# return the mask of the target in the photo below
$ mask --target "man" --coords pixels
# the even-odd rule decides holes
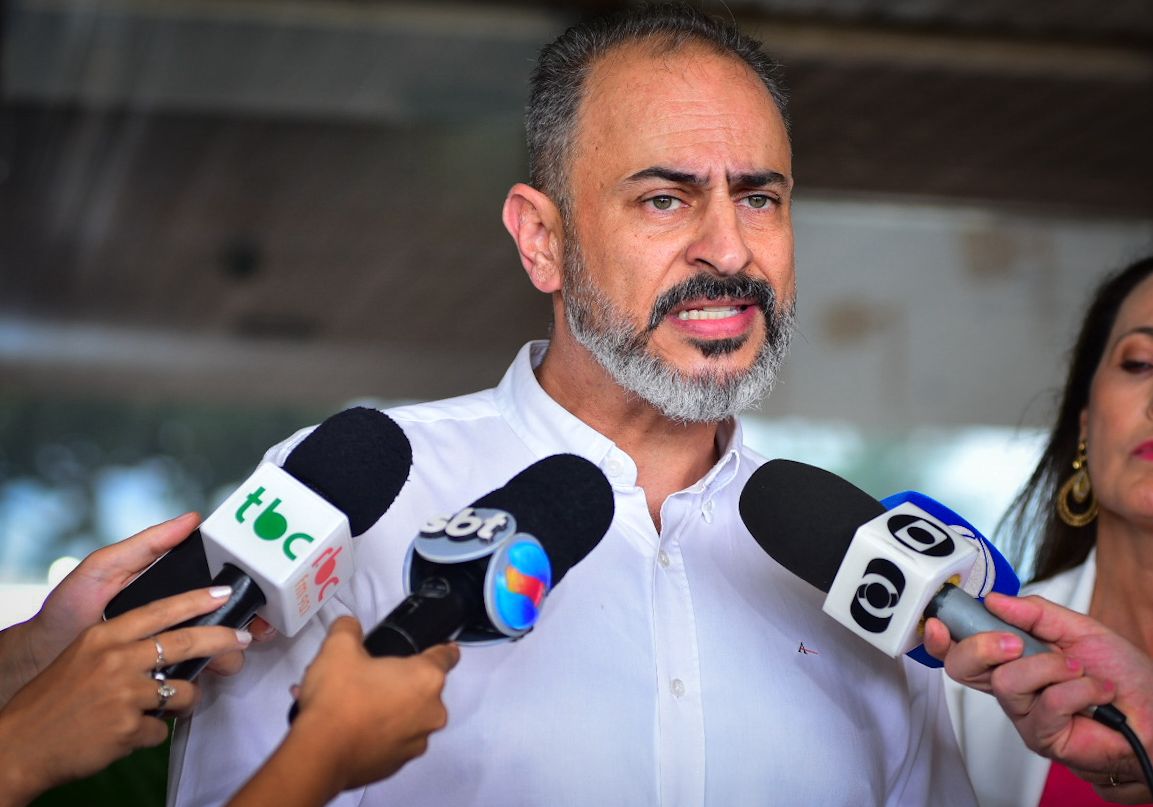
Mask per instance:
[[[450,723],[423,756],[391,779],[346,797],[349,804],[509,805],[972,804],[934,672],[878,655],[823,616],[815,590],[786,573],[759,549],[737,516],[738,494],[762,459],[744,447],[735,414],[766,393],[786,347],[794,296],[791,151],[771,61],[735,29],[692,11],[657,6],[577,26],[544,49],[534,76],[527,119],[532,183],[513,186],[503,216],[531,282],[554,301],[553,338],[524,347],[498,388],[456,399],[393,410],[413,445],[413,476],[383,520],[358,541],[358,572],[344,603],[370,626],[402,599],[401,570],[406,545],[427,517],[465,505],[547,454],[575,452],[598,464],[613,486],[616,512],[607,536],[550,596],[537,630],[520,642],[466,649],[445,693]],[[174,765],[181,805],[212,803],[236,784],[283,732],[284,689],[314,651],[323,628],[316,625],[292,645],[256,648],[236,686],[219,687],[192,721],[185,756]],[[292,440],[270,455],[282,460]]]

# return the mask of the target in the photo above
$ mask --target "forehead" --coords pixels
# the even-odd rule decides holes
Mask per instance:
[[[1123,334],[1140,327],[1153,327],[1153,275],[1142,280],[1130,293],[1120,307],[1117,317],[1112,329],[1111,341]]]
[[[698,43],[671,49],[658,50],[653,43],[633,43],[618,48],[601,58],[592,68],[578,116],[576,144],[577,172],[591,165],[624,177],[651,165],[663,165],[706,175],[772,170],[791,176],[791,154],[785,123],[767,88],[749,66],[735,57],[719,54]]]

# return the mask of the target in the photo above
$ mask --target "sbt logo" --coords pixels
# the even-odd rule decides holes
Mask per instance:
[[[426,522],[410,549],[410,555],[414,551],[425,559],[438,563],[455,563],[466,562],[493,553],[517,532],[516,518],[509,512],[494,508],[468,506],[451,515],[435,517]]]
[[[314,537],[304,532],[290,532],[287,518],[277,510],[283,499],[275,497],[253,518],[249,512],[251,508],[263,505],[267,496],[265,487],[261,486],[247,494],[244,501],[236,510],[235,516],[237,523],[249,523],[256,537],[264,541],[279,541],[284,538],[281,548],[288,560],[295,561],[299,557],[296,545],[299,541],[310,545],[316,541]],[[307,547],[302,547],[299,552],[308,552]]]

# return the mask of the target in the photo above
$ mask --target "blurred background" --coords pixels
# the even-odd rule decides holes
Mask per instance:
[[[582,16],[609,11],[623,2],[387,2],[383,0],[7,0],[0,16],[0,627],[33,614],[52,582],[92,549],[189,509],[208,513],[277,440],[352,403],[389,403],[453,395],[494,385],[523,341],[546,334],[549,307],[525,279],[498,216],[507,186],[526,177],[521,117],[530,69],[538,48]],[[802,459],[841,473],[877,497],[915,487],[955,507],[987,535],[1033,463],[1087,292],[1103,274],[1153,250],[1153,3],[1134,0],[697,0],[707,11],[734,17],[784,64],[795,153],[799,334],[781,384],[746,424],[753,444],[766,455]],[[45,797],[44,804],[160,804],[166,765],[161,751],[137,755],[105,776]]]
[[[529,72],[538,48],[580,17],[625,5],[620,2],[386,2],[382,0],[11,0],[3,5],[0,75],[0,625],[28,616],[70,560],[189,508],[208,512],[275,441],[352,403],[405,401],[453,395],[496,384],[520,344],[546,333],[549,305],[527,282],[498,217],[504,192],[526,174],[521,118]],[[747,423],[754,444],[766,455],[798,458],[836,470],[877,496],[916,487],[950,504],[988,534],[1034,460],[1086,293],[1104,273],[1153,250],[1153,5],[1143,0],[699,0],[705,10],[734,17],[785,65],[795,153],[800,332],[781,384]]]

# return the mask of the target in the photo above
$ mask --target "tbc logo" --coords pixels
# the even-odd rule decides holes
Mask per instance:
[[[329,546],[311,565],[316,570],[313,583],[320,588],[318,600],[323,601],[329,586],[339,585],[341,579],[335,575],[337,559],[343,547],[337,548],[335,551]]]
[[[253,530],[257,537],[265,541],[277,541],[289,530],[286,518],[275,510],[281,502],[281,498],[276,498],[262,511],[257,516],[252,525]],[[262,498],[266,489],[262,486],[246,495],[246,500],[238,509],[235,515],[237,522],[245,523],[245,513],[251,506],[264,504]],[[315,539],[304,532],[294,532],[285,539],[281,549],[290,560],[296,561],[297,557],[293,549],[293,544],[300,539],[311,544]]]
[[[947,557],[954,553],[955,547],[954,541],[946,531],[936,524],[921,517],[906,513],[901,513],[890,518],[887,523],[890,533],[902,544],[918,553],[934,557]]]
[[[879,634],[886,630],[905,586],[905,579],[903,574],[895,564],[885,558],[876,558],[869,562],[855,596],[850,605],[850,612],[855,622],[866,631]]]

